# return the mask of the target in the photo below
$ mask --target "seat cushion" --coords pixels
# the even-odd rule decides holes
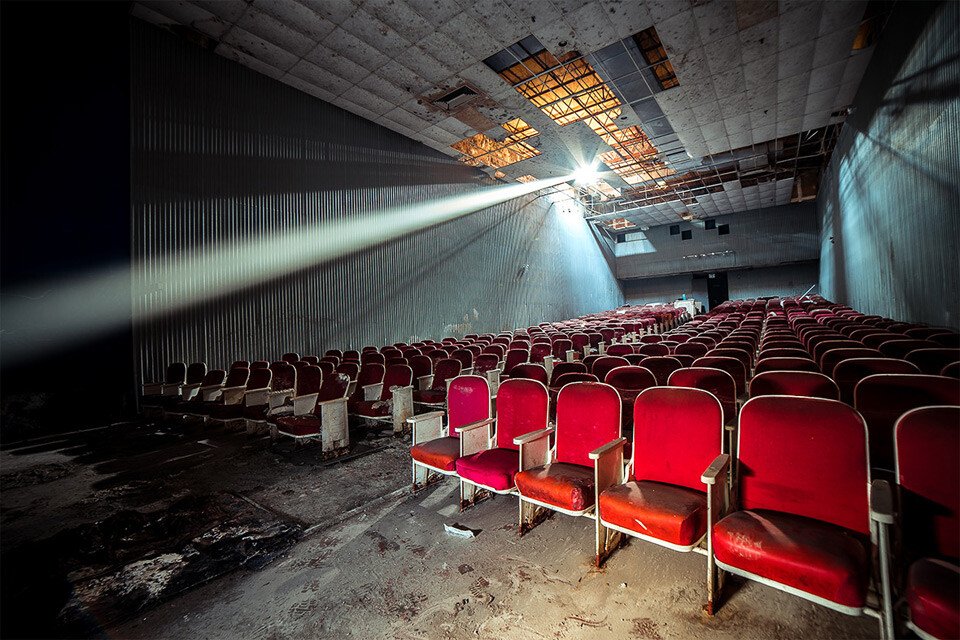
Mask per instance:
[[[265,420],[268,409],[267,403],[262,405],[244,406],[243,411],[243,417],[252,420]]]
[[[960,638],[960,567],[942,560],[924,558],[913,563],[908,571],[905,596],[910,612],[911,621],[921,630],[937,638]]]
[[[443,390],[434,390],[430,389],[421,391],[416,389],[413,393],[413,400],[420,403],[439,404],[443,403],[446,398],[446,392]]]
[[[301,416],[285,416],[279,417],[276,421],[277,426],[280,433],[296,436],[305,436],[318,435],[321,430],[322,422],[320,417],[315,415],[303,415]]]
[[[349,413],[362,416],[371,417],[383,417],[391,414],[391,403],[387,401],[374,400],[368,401],[351,401],[349,404]]]
[[[434,468],[452,472],[455,470],[455,465],[460,453],[460,442],[458,438],[450,437],[441,437],[411,447],[411,456],[417,461]]]
[[[582,511],[594,505],[594,470],[590,467],[565,463],[554,463],[519,472],[515,477],[515,484],[522,495],[546,504],[572,511]]]
[[[458,475],[463,478],[499,491],[505,491],[514,488],[514,477],[519,469],[519,455],[518,451],[507,449],[496,448],[460,458],[456,462],[456,470]]]
[[[713,545],[716,558],[723,563],[845,606],[862,608],[865,599],[868,573],[868,555],[863,541],[859,535],[844,528],[812,519],[768,510],[744,510],[728,515],[714,526]]]
[[[600,513],[604,521],[616,526],[680,546],[694,545],[706,532],[707,520],[707,502],[706,493],[684,487],[649,481],[631,482],[610,487],[601,494],[599,500]]]

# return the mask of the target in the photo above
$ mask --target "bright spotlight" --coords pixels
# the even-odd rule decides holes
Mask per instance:
[[[584,165],[574,171],[572,175],[576,185],[585,185],[596,181],[598,175],[596,169],[593,165]]]

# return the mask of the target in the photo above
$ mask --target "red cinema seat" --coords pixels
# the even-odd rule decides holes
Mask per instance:
[[[818,372],[779,370],[773,370],[758,374],[750,381],[749,394],[751,398],[768,395],[785,395],[820,398],[839,400],[839,391],[835,382],[830,378]]]
[[[243,416],[248,434],[253,434],[260,430],[268,428],[267,415],[270,408],[282,405],[288,398],[292,398],[295,392],[297,369],[290,363],[282,360],[271,363],[270,368],[271,374],[270,389],[266,394],[258,393],[247,395],[244,400]]]
[[[908,616],[907,627],[921,638],[960,638],[960,476],[960,407],[946,406],[930,406],[910,410],[900,417],[895,426],[896,454],[896,479],[899,490],[899,508],[902,548],[898,555],[905,579],[901,591]],[[894,611],[891,597],[887,603],[886,612]],[[891,584],[890,576],[885,576],[885,584]],[[895,628],[891,618],[887,628]],[[881,553],[886,552],[885,545],[881,544]],[[889,538],[881,534],[881,542]]]
[[[645,335],[640,337],[639,341],[642,343],[647,344],[659,343],[663,338],[659,335],[654,334]]]
[[[735,358],[723,356],[708,356],[710,355],[696,359],[693,364],[693,367],[703,367],[721,369],[728,372],[733,378],[736,385],[737,393],[738,397],[744,395],[746,388],[747,372],[742,362]]]
[[[573,350],[573,344],[571,340],[564,338],[554,339],[552,346],[552,354],[557,360],[562,362],[567,361],[568,356],[568,352]]]
[[[946,365],[941,371],[940,374],[942,376],[954,378],[960,378],[960,361],[956,361]]]
[[[904,359],[910,352],[921,349],[935,349],[939,347],[937,343],[926,340],[911,339],[900,337],[903,339],[885,341],[878,348],[883,354],[888,357]]]
[[[461,364],[461,373],[467,375],[472,373],[473,363],[474,358],[472,352],[466,349],[457,349],[449,356],[453,359],[458,360]]]
[[[562,374],[569,373],[587,373],[587,367],[581,362],[560,362],[554,365],[549,386],[550,387],[557,387],[557,381]]]
[[[300,355],[296,352],[290,352],[282,354],[281,360],[287,362],[291,363],[291,364],[301,360]]]
[[[249,368],[241,367],[234,367],[228,373],[222,387],[211,395],[210,399],[199,404],[193,411],[193,415],[203,416],[206,421],[213,411],[226,405],[236,405],[242,398],[248,382],[250,373]]]
[[[275,428],[270,429],[272,437],[284,436],[293,438],[297,443],[319,441],[323,453],[336,453],[346,451],[349,447],[347,396],[351,378],[345,374],[333,373],[324,377],[315,399],[313,408],[308,413],[289,416],[280,416],[275,422]]]
[[[508,372],[518,365],[529,362],[529,350],[518,348],[516,349],[510,349],[506,354],[504,360],[503,371]]]
[[[669,355],[670,351],[669,347],[664,345],[661,343],[648,343],[646,344],[641,344],[636,348],[635,353],[647,356],[665,356]]]
[[[634,353],[634,346],[630,344],[614,344],[606,349],[606,355],[611,356],[626,356]]]
[[[727,482],[723,476],[729,468],[729,456],[722,453],[724,429],[722,408],[715,396],[703,390],[679,387],[658,387],[645,390],[637,397],[634,409],[631,463],[624,470],[623,466],[625,438],[619,438],[589,454],[595,462],[598,502],[596,559],[598,567],[616,546],[622,533],[680,551],[690,551],[704,541],[708,527],[708,488],[718,490],[716,507],[726,502]],[[704,487],[704,474],[710,475],[710,484]],[[722,513],[714,513],[714,520],[718,520]]]
[[[750,399],[741,410],[739,423],[738,464],[739,503],[734,511],[715,524],[709,532],[712,558],[720,569],[757,581],[850,615],[860,615],[866,612],[870,563],[869,454],[864,421],[856,411],[839,401],[785,396],[764,396]],[[717,603],[716,593],[711,593],[710,602]]]
[[[854,390],[858,382],[868,376],[881,373],[896,374],[918,374],[923,373],[914,365],[904,360],[881,357],[872,357],[868,358],[852,358],[840,361],[834,368],[832,377],[837,384],[840,391],[840,399],[852,406],[854,402]]]
[[[247,383],[239,397],[231,398],[232,393],[224,390],[224,403],[211,409],[209,416],[211,420],[220,422],[226,426],[244,420],[244,410],[247,405],[254,406],[258,404],[266,405],[269,394],[273,371],[268,368],[251,369]]]
[[[683,367],[682,361],[672,356],[651,356],[645,358],[641,362],[640,366],[650,371],[655,377],[657,386],[667,386],[670,375],[675,371]]]
[[[368,364],[378,364],[385,365],[386,359],[384,354],[374,351],[366,351],[360,354],[360,361],[361,365]]]
[[[758,363],[763,360],[769,358],[789,357],[794,358],[804,358],[813,361],[813,357],[803,348],[783,348],[777,347],[775,348],[764,348],[758,355]]]
[[[724,415],[724,424],[732,424],[737,414],[737,401],[736,384],[732,376],[726,371],[719,369],[704,367],[692,367],[676,370],[670,377],[668,381],[669,386],[695,388],[709,392],[717,398],[721,405]]]
[[[400,435],[408,417],[413,414],[412,384],[413,378],[412,369],[407,365],[392,365],[385,370],[382,383],[370,385],[363,388],[364,396],[362,400],[352,397],[348,403],[348,412],[366,420],[393,422],[394,433]]]
[[[266,415],[267,421],[273,423],[278,417],[285,416],[302,415],[310,412],[314,406],[322,383],[323,373],[319,366],[306,364],[297,368],[297,372],[293,396],[284,398],[280,403],[272,402]]]
[[[552,346],[549,341],[545,342],[537,342],[533,343],[530,349],[530,362],[536,364],[540,364],[544,362],[546,358],[550,357],[552,353]]]
[[[456,472],[461,480],[461,508],[476,501],[478,488],[497,493],[512,493],[516,491],[514,479],[520,467],[519,448],[513,439],[528,433],[546,430],[548,423],[548,396],[546,387],[538,381],[528,379],[512,378],[503,383],[498,391],[496,413],[495,439],[492,419],[476,422],[460,428],[460,456],[456,461]]]
[[[922,373],[933,375],[939,375],[945,366],[953,362],[960,360],[960,348],[956,348],[939,347],[937,348],[923,348],[908,352],[904,357],[904,359],[916,365]]]
[[[187,400],[183,400],[173,405],[166,415],[182,418],[188,416],[204,416],[203,408],[204,403],[212,400],[218,396],[227,376],[227,372],[221,369],[209,370],[197,387],[195,393]]]
[[[143,383],[141,389],[142,400],[140,404],[151,407],[161,406],[165,400],[172,403],[172,398],[179,398],[181,386],[186,383],[187,367],[184,362],[176,362],[168,365],[163,381]]]
[[[828,351],[817,361],[821,372],[831,376],[837,365],[844,360],[856,358],[881,358],[885,357],[879,350],[864,348],[841,348]]]
[[[313,355],[303,355],[301,360],[307,363],[313,365],[317,365],[320,361],[320,357]],[[334,368],[339,361],[333,361]]]
[[[525,534],[549,509],[577,517],[593,512],[595,504],[595,486],[593,464],[588,454],[603,445],[620,437],[621,400],[614,387],[598,382],[576,382],[564,386],[558,394],[556,427],[543,429],[516,437],[513,442],[520,447],[521,468],[515,479],[520,501],[520,534]],[[551,449],[549,435],[555,432],[555,447]]]
[[[621,399],[621,418],[622,432],[629,437],[630,433],[629,428],[632,422],[634,403],[639,394],[644,390],[658,385],[657,379],[653,372],[642,366],[629,365],[615,368],[607,373],[603,382],[615,388]]]
[[[600,356],[591,363],[585,363],[590,368],[590,372],[597,377],[598,380],[603,380],[608,372],[615,368],[629,365],[629,361],[622,357],[616,356]]]
[[[534,380],[538,381],[546,387],[549,381],[548,375],[545,368],[541,364],[525,363],[516,366],[509,371],[509,378],[512,379],[516,378]]]
[[[704,356],[709,351],[709,347],[707,345],[700,343],[687,341],[681,344],[675,348],[674,353],[676,355],[690,355],[695,358]]]
[[[407,420],[412,426],[412,442],[411,453],[413,469],[413,491],[422,488],[431,480],[432,472],[447,475],[456,475],[456,462],[460,455],[460,435],[458,428],[490,419],[490,391],[486,378],[476,375],[455,377],[451,382],[445,423],[443,410],[412,416]]]
[[[892,470],[894,462],[893,439],[893,428],[896,420],[908,410],[923,406],[943,405],[960,406],[960,384],[956,379],[922,374],[874,374],[861,379],[854,389],[854,406],[863,416],[869,429],[871,450],[870,455],[875,469]]]
[[[812,359],[800,357],[768,357],[758,361],[754,371],[755,375],[770,371],[800,371],[820,373],[818,366]]]
[[[428,356],[422,355],[412,355],[407,359],[407,363],[413,372],[414,380],[414,384],[417,389],[422,389],[429,388],[431,381],[432,383],[433,362]]]
[[[431,385],[427,390],[414,390],[413,395],[413,401],[425,405],[441,408],[446,400],[447,386],[448,381],[453,379],[460,375],[461,369],[461,362],[448,357],[436,362]]]
[[[707,353],[707,357],[728,357],[737,359],[744,366],[745,375],[749,377],[752,367],[752,357],[750,353],[741,349],[731,348],[726,348],[721,345],[711,350]]]
[[[938,343],[941,346],[953,348],[960,347],[960,333],[952,332],[943,332],[930,335],[928,338],[930,341]]]

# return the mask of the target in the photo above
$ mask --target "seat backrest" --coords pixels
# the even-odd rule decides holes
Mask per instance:
[[[483,353],[476,357],[474,364],[474,374],[482,374],[497,368],[499,364],[499,358],[496,354],[490,353]]]
[[[321,362],[328,362],[332,364],[335,368],[341,363],[341,358],[336,356],[325,356],[319,359],[317,363],[318,364]]]
[[[433,361],[428,356],[422,355],[414,355],[407,358],[408,364],[411,368],[415,379],[424,376],[431,374],[433,369]]]
[[[587,373],[587,367],[581,362],[561,362],[554,365],[549,386],[553,387],[557,386],[556,382],[561,375],[568,373]]]
[[[572,372],[568,373],[565,373],[557,377],[554,388],[559,389],[574,382],[578,382],[591,381],[595,382],[599,380],[595,375],[582,372]]]
[[[431,387],[432,390],[440,390],[445,391],[447,386],[447,381],[460,375],[461,367],[460,361],[450,358],[445,358],[436,362],[433,380]]]
[[[645,343],[637,346],[636,353],[646,356],[664,356],[668,355],[670,351],[669,347],[660,343]]]
[[[288,362],[292,364],[293,363],[301,360],[300,355],[296,352],[287,352],[282,355],[281,360]]]
[[[467,350],[462,348],[454,350],[450,357],[453,359],[458,360],[461,364],[461,370],[463,369],[472,368],[473,364],[473,353]]]
[[[317,400],[318,403],[340,398],[346,397],[349,387],[351,379],[348,375],[341,373],[335,373],[328,375],[324,375]]]
[[[336,369],[336,365],[328,361],[319,361],[316,366],[318,366],[323,374],[324,375],[330,375],[334,373]]]
[[[361,349],[361,355],[364,353],[378,352],[379,351],[376,346],[368,345],[367,346],[363,346]]]
[[[273,377],[273,371],[268,368],[260,368],[256,369],[252,369],[246,385],[248,390],[269,388]]]
[[[818,372],[795,370],[770,370],[755,376],[750,380],[749,391],[750,397],[769,395],[786,395],[821,398],[839,400],[839,391],[835,382],[830,378]]]
[[[560,338],[553,341],[552,348],[552,353],[558,360],[565,361],[567,351],[573,349],[573,343],[571,340],[564,338]]]
[[[740,339],[735,339],[727,338],[718,343],[716,349],[729,349],[740,350],[748,354],[751,361],[756,353],[756,345],[746,339],[741,337]]]
[[[590,340],[589,336],[585,333],[573,333],[570,337],[573,347],[577,352],[582,352],[583,347],[589,344]]]
[[[518,450],[520,446],[513,444],[514,437],[546,428],[548,421],[549,396],[546,388],[541,382],[529,379],[512,378],[501,383],[498,389],[496,407],[497,425],[496,429],[497,447],[503,449]]]
[[[492,343],[487,345],[483,348],[482,353],[487,353],[496,355],[498,357],[498,361],[503,359],[506,353],[506,348],[503,344],[497,343]]]
[[[304,355],[301,359],[307,363],[315,365],[319,363],[320,359],[317,355]],[[336,361],[333,365],[336,366]]]
[[[848,405],[834,400],[785,396],[761,396],[747,401],[741,409],[738,432],[739,495],[742,509],[765,509],[798,515],[830,523],[865,535],[869,535],[868,486],[870,480],[866,430],[862,417]]]
[[[367,385],[379,383],[383,381],[385,372],[385,366],[381,364],[372,363],[370,364],[362,365],[358,373],[357,384],[357,391],[362,394],[362,387]]]
[[[715,339],[701,334],[693,338],[690,338],[685,344],[693,343],[697,343],[706,345],[710,349],[714,348],[718,342]]]
[[[829,350],[823,354],[817,361],[821,371],[826,374],[831,376],[837,365],[844,360],[855,358],[880,358],[885,357],[879,350],[866,348],[842,348]]]
[[[248,382],[250,374],[250,368],[236,367],[231,369],[226,378],[224,385],[226,387],[235,387],[246,386]]]
[[[384,374],[380,400],[384,401],[392,399],[392,393],[391,388],[395,386],[404,387],[411,385],[413,378],[412,369],[407,365],[402,365],[398,364],[387,367]]]
[[[342,359],[344,355],[343,351],[336,349],[329,349],[324,352],[324,357],[332,356],[337,358]]]
[[[696,359],[693,364],[693,367],[704,367],[721,369],[728,372],[733,378],[736,386],[738,396],[746,392],[746,371],[742,362],[734,358],[723,356],[708,356],[710,355]]]
[[[352,380],[356,380],[361,366],[358,363],[350,361],[344,361],[336,367],[335,372],[347,375]]]
[[[548,383],[548,375],[544,367],[540,364],[527,363],[516,366],[507,373],[510,379],[516,378],[536,380],[545,385]]]
[[[960,405],[960,384],[956,379],[922,374],[874,374],[861,379],[854,389],[854,406],[863,416],[869,428],[871,444],[871,459],[876,468],[892,469],[894,462],[892,430],[897,419],[908,410],[922,406],[943,405]]]
[[[737,359],[743,364],[745,372],[749,373],[752,363],[752,357],[750,353],[741,349],[724,347],[722,342],[718,347],[710,350],[706,355],[709,357],[731,357]]]
[[[599,380],[603,380],[608,372],[615,368],[629,365],[629,361],[622,357],[618,356],[601,356],[588,365],[591,371]]]
[[[294,389],[296,385],[297,371],[295,367],[290,363],[286,361],[275,361],[269,366],[273,373],[271,386],[272,390],[277,391],[290,389]]]
[[[227,376],[227,372],[221,369],[215,369],[209,371],[204,377],[201,383],[201,386],[215,386],[219,385],[222,386]]]
[[[646,358],[641,362],[640,366],[649,370],[655,376],[657,385],[663,386],[667,386],[670,375],[675,371],[683,367],[682,362],[677,358],[670,356],[651,356]]]
[[[909,410],[900,417],[895,426],[896,454],[896,477],[900,487],[900,503],[905,547],[912,553],[918,555],[950,558],[955,562],[960,556],[960,482],[957,477],[960,466],[960,407],[948,406],[931,406]]]
[[[504,362],[504,371],[509,372],[517,365],[525,363],[529,361],[529,351],[526,349],[510,349],[506,354]]]
[[[881,344],[890,340],[899,339],[904,339],[904,335],[890,332],[884,332],[882,333],[875,333],[864,336],[860,339],[864,347],[878,349]]]
[[[737,409],[737,399],[736,384],[730,373],[721,369],[702,367],[690,367],[677,370],[670,375],[668,383],[672,387],[681,387],[694,388],[706,391],[715,396],[720,403],[724,413],[724,424],[728,423],[736,417]]]
[[[944,366],[939,375],[947,377],[955,378],[960,379],[960,361],[956,361],[948,364]]]
[[[922,373],[934,375],[939,375],[945,366],[953,362],[960,360],[960,348],[936,347],[938,348],[923,348],[914,350],[907,353],[904,357],[904,359],[916,365]]]
[[[207,368],[205,362],[194,362],[188,367],[186,375],[186,384],[197,384],[202,382],[207,372]]]
[[[816,363],[811,358],[797,357],[768,357],[758,361],[754,373],[756,375],[770,371],[799,371],[820,373],[820,371]]]
[[[450,428],[450,437],[460,437],[454,429],[471,423],[490,418],[490,392],[488,382],[485,377],[476,375],[458,375],[450,381],[447,400],[448,420]]]
[[[264,369],[269,369],[270,362],[262,360],[258,360],[251,363],[251,370]]]
[[[612,369],[607,373],[603,382],[615,388],[623,395],[626,391],[631,391],[634,398],[640,391],[658,385],[655,375],[650,370],[642,366],[630,365],[626,365]]]
[[[805,358],[813,361],[813,357],[802,347],[797,348],[783,347],[771,347],[762,349],[758,355],[758,363],[767,358],[791,357],[792,358]]]
[[[634,405],[633,416],[634,433],[632,459],[634,463],[633,478],[639,481],[648,480],[686,487],[704,492],[701,474],[722,451],[724,428],[723,411],[717,398],[705,391],[693,388],[663,386],[646,389],[640,393]]]
[[[960,333],[945,331],[944,332],[930,335],[928,339],[942,346],[955,348],[960,347]]]
[[[709,347],[703,343],[687,341],[676,347],[674,351],[675,354],[688,355],[694,356],[695,358],[704,356],[709,351]]]
[[[244,368],[249,369],[250,365],[250,362],[246,360],[237,360],[232,363],[228,371],[237,368]]]
[[[343,353],[343,361],[351,361],[360,362],[360,352],[357,350],[345,350]]]
[[[384,355],[375,351],[367,351],[360,354],[360,361],[362,365],[367,364],[385,364],[386,360]]]
[[[606,354],[610,356],[626,356],[634,353],[634,346],[630,344],[616,344],[609,346],[606,350]]]
[[[934,349],[940,347],[937,343],[928,340],[912,339],[901,336],[902,339],[886,341],[879,346],[879,350],[888,357],[899,358],[903,358],[912,351],[920,349]]]
[[[647,344],[659,343],[663,339],[660,335],[656,334],[650,334],[639,337],[639,342]]]
[[[602,445],[614,440],[620,436],[621,408],[621,400],[616,390],[607,384],[596,382],[574,382],[565,386],[559,391],[557,403],[556,442],[556,462],[592,467],[593,463],[587,454]]]
[[[530,361],[533,363],[542,363],[546,357],[551,355],[552,351],[552,344],[548,341],[546,342],[534,342],[530,350]]]
[[[166,370],[165,377],[166,384],[183,384],[186,382],[187,372],[187,367],[185,363],[181,362],[170,363]]]
[[[323,373],[319,366],[311,365],[307,365],[298,369],[296,385],[296,395],[300,396],[308,394],[317,393],[322,385]]]

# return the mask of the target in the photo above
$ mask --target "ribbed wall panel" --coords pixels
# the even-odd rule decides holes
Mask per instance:
[[[265,243],[278,231],[302,230],[315,233],[316,225],[350,219],[376,210],[407,206],[473,192],[485,187],[477,172],[418,143],[179,40],[151,26],[133,20],[131,66],[132,192],[135,346],[140,379],[156,379],[170,361],[204,360],[212,367],[225,367],[236,359],[277,359],[286,350],[318,354],[329,348],[347,348],[499,330],[599,311],[622,304],[620,289],[581,213],[550,205],[548,198],[522,197],[336,260],[307,266],[261,283],[248,254],[234,253],[203,271],[172,279],[158,265],[172,257],[182,266],[198,252],[253,242],[258,264],[281,265],[283,256],[269,254]],[[230,287],[237,276],[254,283],[238,291]],[[297,243],[285,257],[307,258]]]
[[[944,2],[931,11],[927,3],[900,3],[881,37],[854,104],[855,109],[846,122],[819,191],[821,273],[820,284],[823,296],[849,305],[865,313],[937,326],[960,327],[960,128],[960,30],[960,3]]]

